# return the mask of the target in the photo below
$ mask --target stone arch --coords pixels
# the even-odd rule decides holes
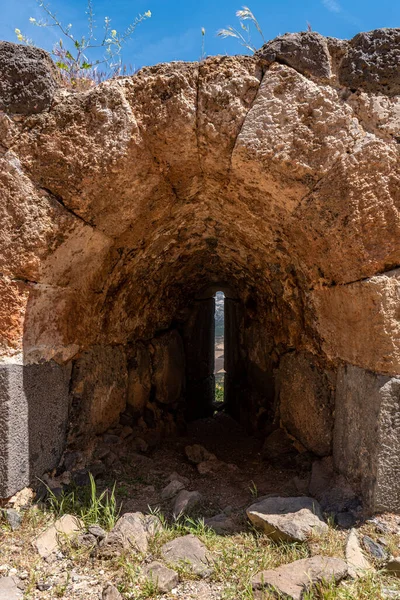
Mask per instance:
[[[175,429],[186,382],[179,363],[186,359],[182,332],[198,290],[227,281],[236,294],[238,345],[243,376],[237,394],[245,394],[247,426],[263,431],[278,421],[310,451],[322,457],[333,453],[336,468],[351,480],[372,510],[400,507],[394,482],[400,466],[387,452],[399,455],[397,412],[400,365],[399,286],[399,154],[394,122],[399,98],[383,89],[351,89],[348,57],[357,52],[357,41],[339,43],[312,33],[272,41],[254,57],[214,57],[198,63],[173,63],[142,69],[136,76],[108,81],[81,94],[52,88],[51,101],[22,117],[8,102],[0,124],[4,140],[1,153],[2,214],[6,225],[1,233],[1,287],[3,444],[0,495],[6,496],[44,470],[55,466],[64,447],[68,418],[76,440],[104,430],[128,404],[137,417]],[[325,73],[313,72],[312,49],[316,45],[327,61]],[[299,63],[299,42],[307,61]],[[234,401],[237,418],[241,418],[241,405]],[[371,65],[378,45],[371,43]],[[43,410],[52,426],[43,427]]]

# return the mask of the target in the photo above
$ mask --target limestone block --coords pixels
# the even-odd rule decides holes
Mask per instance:
[[[134,411],[142,412],[147,403],[150,399],[151,385],[151,358],[148,347],[143,344],[137,344],[134,356],[128,362],[128,381],[127,404],[133,407]]]
[[[79,410],[80,417],[75,420],[79,429],[87,434],[91,432],[102,433],[115,422],[117,421],[126,404],[127,382],[127,365],[125,351],[121,346],[95,346],[83,353],[74,365],[72,377],[72,396],[80,401]]]
[[[305,353],[289,353],[282,357],[279,368],[280,396],[280,415],[283,426],[309,450],[320,456],[325,456],[331,453],[333,426],[334,382],[333,372],[321,369],[312,355]]]
[[[395,375],[400,372],[400,326],[399,311],[400,287],[400,270],[398,269],[366,280],[346,285],[317,289],[312,292],[312,298],[315,304],[318,321],[317,329],[322,339],[323,348],[327,355],[333,359],[338,358],[355,365],[374,371]]]
[[[311,279],[317,284],[321,279],[330,285],[351,282],[388,270],[391,265],[400,265],[400,248],[398,242],[400,234],[400,223],[398,217],[398,192],[400,180],[400,161],[396,146],[372,135],[364,135],[348,152],[342,153],[311,193],[304,198],[293,213],[291,221],[286,223],[286,231],[292,248]],[[392,106],[389,113],[394,116],[396,106]]]
[[[182,339],[177,331],[171,331],[151,341],[154,352],[152,359],[153,370],[152,381],[155,387],[157,401],[166,404],[172,404],[178,401],[182,393],[185,374],[185,369],[183,345]]]
[[[0,277],[0,354],[4,356],[8,356],[21,353],[23,349],[24,325],[24,318],[30,292],[30,286],[23,281],[13,281],[7,278]]]

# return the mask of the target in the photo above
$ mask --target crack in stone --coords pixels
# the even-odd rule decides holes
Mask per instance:
[[[195,131],[197,150],[200,173],[204,181],[204,170],[202,165],[200,147],[200,136],[199,113],[199,109],[200,87],[200,80],[201,64],[199,63],[197,71],[196,94],[196,108],[195,106],[196,116]]]
[[[97,230],[96,226],[93,224],[87,221],[81,216],[73,211],[72,209],[67,206],[61,196],[53,192],[50,189],[43,187],[38,188],[45,192],[49,195],[56,201],[68,212],[81,221],[85,224],[94,229]]]
[[[358,279],[350,281],[337,283],[335,281],[327,283],[321,283],[319,287],[328,288],[341,287],[350,286],[354,284],[361,283],[366,281],[370,281],[374,277],[382,276],[397,270],[400,269],[400,264],[396,264],[388,268],[386,267],[382,270],[378,271],[373,274],[368,276],[362,277]],[[316,286],[309,288],[309,291],[313,291],[318,288]]]

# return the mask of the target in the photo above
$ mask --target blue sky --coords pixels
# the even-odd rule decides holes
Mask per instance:
[[[234,39],[224,40],[216,36],[217,30],[228,25],[237,25],[235,13],[245,2],[258,18],[266,39],[271,39],[286,32],[305,30],[309,21],[314,30],[326,35],[349,39],[359,31],[383,27],[400,27],[400,0],[301,0],[218,0],[203,0],[180,2],[165,0],[93,0],[99,27],[105,15],[111,18],[113,28],[120,30],[138,14],[151,9],[152,17],[137,29],[134,37],[123,50],[123,61],[134,68],[172,60],[198,60],[201,54],[201,27],[206,28],[205,51],[207,55],[220,54],[235,54],[245,52]],[[35,0],[0,0],[1,15],[0,26],[0,39],[16,41],[14,29],[18,28],[34,40],[35,44],[50,51],[59,36],[54,29],[39,29],[29,23],[29,17],[40,18],[41,13]],[[74,32],[81,35],[85,30],[85,18],[86,0],[50,0],[50,5],[64,24],[72,23]],[[253,41],[256,46],[261,46],[261,39],[254,35]]]

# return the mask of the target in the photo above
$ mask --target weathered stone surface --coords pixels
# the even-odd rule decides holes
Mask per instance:
[[[178,574],[161,563],[155,561],[146,566],[144,570],[145,574],[147,575],[148,579],[155,583],[159,591],[163,593],[166,593],[170,591],[178,584],[179,580]]]
[[[99,555],[106,558],[116,556],[127,550],[138,552],[143,554],[147,552],[149,539],[161,527],[161,523],[157,517],[150,515],[144,515],[139,512],[134,513],[126,513],[119,519],[114,527],[100,543],[98,549]]]
[[[143,344],[137,344],[135,350],[135,354],[128,362],[128,379],[127,402],[135,411],[141,413],[150,398],[151,386],[151,374],[152,374],[150,353],[148,347]]]
[[[297,33],[288,33],[278,37],[264,44],[262,48],[256,52],[255,56],[259,58],[269,66],[272,62],[277,62],[285,64],[291,67],[306,76],[310,75],[317,78],[328,79],[331,77],[331,71],[330,58],[328,48],[327,39],[316,32],[299,32]]]
[[[332,372],[321,370],[313,356],[305,353],[296,354],[292,353],[284,356],[281,360],[279,370],[280,392],[280,413],[281,421],[286,430],[298,440],[309,450],[320,456],[331,454],[333,429],[334,377]]]
[[[47,529],[34,540],[33,544],[36,549],[42,558],[47,558],[59,549],[64,536],[70,536],[77,535],[83,528],[83,524],[77,517],[70,515],[63,515],[62,517],[55,521],[55,523]]]
[[[387,554],[380,544],[376,542],[366,535],[364,535],[362,539],[363,545],[370,555],[374,557],[377,560],[384,560],[387,556]]]
[[[102,596],[102,600],[122,600],[122,596],[119,592],[116,587],[111,584],[107,584],[107,586],[103,589]]]
[[[344,286],[339,286],[318,290],[313,293],[319,321],[318,328],[323,339],[323,344],[326,354],[333,359],[338,357],[352,364],[370,370],[395,375],[400,372],[400,326],[397,313],[400,290],[400,270],[396,269],[382,275]],[[387,330],[391,332],[390,336],[385,335]]]
[[[181,490],[176,497],[174,502],[173,509],[173,513],[175,517],[178,517],[185,514],[189,514],[197,507],[198,507],[202,500],[202,495],[197,491],[193,491]]]
[[[64,449],[68,420],[69,386],[71,369],[69,365],[61,367],[52,361],[38,365],[0,364],[0,497],[9,497],[46,471],[56,467]],[[44,407],[46,408],[46,419],[42,419]]]
[[[340,83],[354,89],[361,89],[373,93],[382,93],[391,96],[400,94],[400,76],[398,68],[400,57],[400,28],[383,28],[357,34],[350,42],[350,46],[347,54],[343,60],[339,71]]]
[[[185,453],[190,462],[197,464],[211,460],[216,460],[216,456],[208,451],[209,450],[198,444],[193,445],[185,447]]]
[[[201,575],[209,571],[211,562],[211,557],[206,547],[196,536],[191,534],[177,538],[163,545],[161,549],[161,553],[164,560],[169,564],[176,566],[185,566],[197,574]]]
[[[59,78],[54,64],[47,52],[32,46],[24,46],[1,40],[0,45],[0,110],[7,112],[27,115],[40,112],[49,108],[58,85]]]
[[[13,531],[15,531],[20,528],[22,521],[22,514],[17,511],[18,510],[12,509],[4,509],[4,510],[0,512]]]
[[[150,434],[173,433],[185,418],[211,416],[214,384],[212,346],[214,294],[205,290],[230,282],[226,305],[230,331],[227,347],[227,409],[244,425],[267,436],[278,422],[280,408],[275,386],[279,361],[289,353],[310,358],[310,378],[303,382],[287,369],[285,373],[299,399],[320,397],[328,372],[347,362],[365,370],[392,375],[390,401],[364,420],[361,400],[358,421],[353,413],[354,443],[347,443],[343,414],[352,412],[353,399],[338,386],[334,446],[341,443],[344,450],[333,448],[336,469],[353,474],[370,506],[396,506],[398,494],[395,379],[400,374],[398,311],[398,279],[400,222],[398,218],[400,163],[398,150],[399,106],[392,65],[396,59],[398,30],[383,30],[362,35],[350,43],[308,33],[282,36],[268,44],[272,62],[266,70],[259,57],[210,57],[200,63],[171,63],[145,68],[135,75],[104,82],[83,93],[58,91],[47,109],[26,118],[0,113],[1,162],[0,174],[0,361],[43,366],[51,359],[62,365],[75,361],[70,432],[82,441],[106,428],[123,411]],[[288,431],[296,429],[296,438],[322,455],[328,451],[329,416],[319,418],[313,437],[309,420],[283,407]],[[28,462],[0,452],[3,472],[23,486],[28,482]],[[366,76],[357,90],[339,84],[364,61]],[[366,384],[368,406],[387,393]],[[26,433],[24,421],[28,405],[12,430]],[[368,85],[382,84],[386,69],[389,88],[371,91]],[[316,418],[319,404],[313,400],[306,408]],[[321,376],[319,384],[311,374],[313,364]],[[362,451],[355,457],[344,453],[355,448]],[[18,48],[17,52],[31,56],[31,49]],[[296,388],[308,384],[303,398]],[[374,420],[379,423],[377,435],[371,430]],[[18,434],[25,451],[28,443]]]
[[[74,364],[72,376],[72,386],[71,391],[73,398],[80,401],[79,410],[79,424],[81,431],[102,433],[118,420],[120,413],[125,409],[127,385],[127,374],[126,357],[124,349],[120,347],[103,347],[97,346],[85,352]]]
[[[389,560],[385,566],[385,568],[391,576],[392,575],[398,577],[400,577],[400,557],[394,557]]]
[[[337,383],[334,436],[334,467],[345,476],[362,493],[365,504],[371,511],[400,510],[400,492],[392,483],[400,477],[399,446],[399,426],[397,417],[400,400],[400,379],[377,375],[362,369],[349,365],[339,368]]]
[[[348,573],[350,577],[355,578],[361,577],[371,571],[372,567],[364,555],[358,540],[356,529],[352,529],[347,539],[345,553],[348,566]]]
[[[162,490],[161,494],[161,498],[164,500],[170,500],[174,498],[180,491],[184,489],[184,485],[181,481],[177,480],[173,480]]]
[[[246,512],[249,519],[255,526],[261,529],[271,538],[278,541],[296,541],[301,542],[305,541],[308,537],[321,535],[327,531],[328,527],[324,521],[322,515],[321,510],[317,501],[311,498],[305,497],[290,498],[278,497],[271,497],[265,499],[250,506]]]
[[[264,459],[274,462],[276,461],[280,461],[284,464],[285,462],[292,463],[294,458],[298,453],[294,445],[294,440],[288,436],[284,429],[279,428],[275,430],[265,439],[262,450],[262,455]]]
[[[313,557],[296,561],[272,570],[263,571],[257,574],[252,580],[252,585],[254,590],[264,590],[268,593],[273,594],[273,597],[284,597],[293,600],[301,600],[305,592],[318,582],[325,581],[329,583],[334,582],[338,582],[347,575],[347,565],[343,560],[335,558],[320,556]],[[269,597],[262,594],[257,597],[264,598]]]
[[[236,529],[236,525],[232,519],[226,513],[222,513],[206,519],[205,518],[205,523],[209,528],[213,529],[216,533],[220,535],[229,534],[233,533]]]
[[[337,514],[343,513],[350,508],[355,508],[358,504],[355,492],[343,476],[335,471],[332,457],[327,457],[313,462],[312,466],[309,490],[310,495],[316,498],[325,512]]]
[[[171,331],[155,339],[152,344],[154,354],[152,359],[153,363],[153,370],[152,381],[155,387],[155,392],[157,401],[167,404],[172,404],[178,401],[181,395],[182,391],[185,373],[184,368],[184,362],[183,343],[178,331]]]
[[[0,577],[0,600],[18,600],[23,598],[23,592],[19,589],[18,585],[19,581],[16,577],[11,576],[7,577]]]

